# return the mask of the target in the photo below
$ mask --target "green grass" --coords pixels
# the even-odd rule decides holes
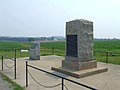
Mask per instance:
[[[98,41],[100,40],[96,41],[95,39],[94,44],[94,50],[98,51],[96,50],[103,51],[109,51],[116,52],[120,52],[120,40],[104,40]]]
[[[2,73],[0,71],[0,74],[3,80],[8,82],[9,84],[13,89],[14,90],[26,90],[24,88],[17,84],[17,83],[13,81],[8,77]]]
[[[0,50],[6,50],[7,51],[17,49],[17,50],[24,49],[30,49],[28,48],[32,45],[30,43],[26,43],[16,42],[0,42]]]
[[[120,66],[120,40],[102,40],[100,41],[94,41],[94,58],[98,61],[102,62],[106,62],[107,58],[106,60],[106,53],[104,52],[110,52],[108,56],[108,63],[117,64],[119,64]]]
[[[41,50],[40,54],[43,55],[52,55],[55,54],[53,55],[64,56],[65,54],[65,42],[63,41],[59,42],[44,42],[40,43]]]
[[[65,47],[65,42],[61,41],[62,42],[44,42],[40,43],[41,47],[42,48],[52,49],[50,48],[58,49],[63,49],[64,51]]]
[[[105,54],[106,50],[108,52],[113,52],[111,53],[115,54],[120,52],[120,40],[95,40],[94,43],[94,57],[97,61],[106,62],[106,52]],[[11,58],[15,58],[13,57],[15,56],[14,49],[17,49],[17,57],[24,57],[29,56],[29,54],[24,52],[22,53],[20,53],[20,49],[29,49],[31,45],[31,43],[27,43],[13,42],[0,42],[0,54],[7,56]],[[53,55],[65,56],[65,42],[41,42],[40,45],[40,54],[43,56],[47,55],[51,55],[55,54]],[[109,55],[108,62],[111,63],[116,64],[120,64],[120,54],[116,55]]]
[[[104,52],[112,52],[113,55],[109,55],[108,58],[108,63],[119,64],[120,64],[120,52],[119,54],[120,50],[120,40],[102,40],[96,41],[95,39],[94,44],[94,58],[98,61],[102,62],[106,62],[106,53]],[[65,42],[43,42],[45,43],[41,43],[41,55],[51,55],[52,53],[52,48],[54,48],[54,54],[57,55],[64,56],[65,54]],[[119,55],[114,55],[117,54]]]
[[[6,56],[6,57],[10,58],[14,58],[15,56],[15,48],[17,51],[17,57],[23,57],[28,56],[28,53],[22,52],[24,53],[20,53],[20,49],[29,49],[31,45],[31,43],[27,43],[15,42],[0,42],[0,55]]]
[[[120,52],[120,40],[95,40],[94,43],[94,50],[97,51],[109,51],[116,52]],[[54,49],[58,49],[63,50],[61,49],[65,50],[65,42],[45,42],[41,43],[41,48],[45,48],[50,49],[53,47]]]

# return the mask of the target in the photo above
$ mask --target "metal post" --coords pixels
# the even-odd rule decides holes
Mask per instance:
[[[3,55],[2,57],[2,71],[3,69]]]
[[[15,58],[14,63],[15,67],[14,65],[15,76],[15,80],[16,78],[16,59]]]
[[[21,56],[21,48],[20,50],[20,58]]]
[[[64,79],[62,77],[62,90],[64,90]]]
[[[93,54],[95,58],[95,53],[97,52],[93,51]]]
[[[15,75],[15,80],[16,78],[16,71],[17,73],[16,68],[16,49],[15,51],[15,56],[14,61],[15,69],[14,67]]]
[[[106,63],[108,63],[108,56],[109,52],[106,52]]]
[[[16,48],[15,50],[15,60],[16,58]]]
[[[28,62],[26,60],[26,87],[28,87],[28,66],[27,68]]]

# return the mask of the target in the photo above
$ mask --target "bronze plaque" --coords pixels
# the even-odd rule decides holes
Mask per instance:
[[[75,57],[79,56],[77,54],[77,35],[67,35],[67,40],[66,44],[67,42],[66,49],[67,50],[66,53],[67,56]]]

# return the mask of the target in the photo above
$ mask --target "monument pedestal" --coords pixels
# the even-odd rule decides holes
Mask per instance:
[[[82,62],[78,62],[67,60],[62,60],[62,67],[68,69],[69,69],[73,71],[77,71],[86,69],[95,68],[97,67],[97,62],[96,61],[92,61]]]
[[[68,60],[62,60],[62,67],[52,67],[51,69],[55,71],[63,73],[77,78],[80,78],[92,75],[104,72],[108,71],[108,68],[102,67],[97,67],[97,62],[95,60],[91,61],[83,62],[76,62]]]
[[[92,75],[104,72],[108,71],[108,68],[103,67],[101,68],[102,67],[97,67],[97,62],[95,61],[79,62],[75,62],[67,60],[62,60],[62,67],[52,67],[52,70],[66,74],[77,78],[80,78]]]
[[[77,62],[66,60],[62,60],[62,67],[52,67],[51,69],[55,71],[63,73],[77,78],[80,78],[92,75],[104,72],[108,71],[108,68],[102,67],[97,67],[97,62],[95,60],[91,61],[83,62]]]
[[[81,78],[86,77],[92,75],[97,74],[108,71],[108,68],[100,67],[99,69],[98,67],[96,68],[86,69],[78,71],[73,71],[69,69],[61,67],[57,67],[59,68],[55,67],[50,68],[55,71],[59,72],[72,76],[76,78]]]

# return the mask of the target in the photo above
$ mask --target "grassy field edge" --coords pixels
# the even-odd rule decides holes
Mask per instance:
[[[0,73],[0,74],[3,80],[7,81],[10,85],[11,87],[12,85],[13,90],[25,90],[25,88],[24,88],[12,80],[7,76],[1,72]]]

